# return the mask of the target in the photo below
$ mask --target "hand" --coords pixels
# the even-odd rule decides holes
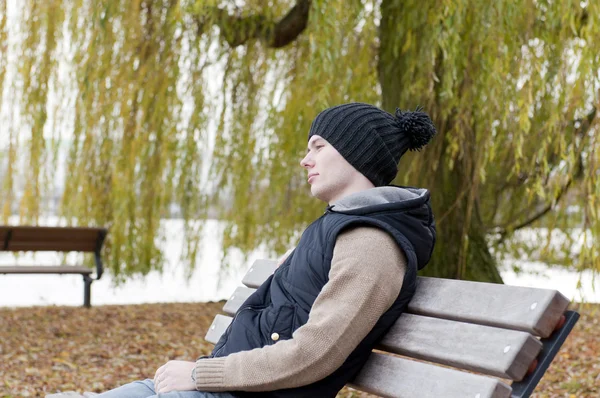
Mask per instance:
[[[185,361],[173,360],[168,362],[157,370],[154,377],[154,384],[156,393],[166,393],[172,391],[196,391],[196,386],[191,377],[192,371],[196,366],[195,362]]]
[[[290,249],[283,255],[279,258],[277,263],[276,267],[278,267],[284,262],[294,249],[293,247],[292,249]]]

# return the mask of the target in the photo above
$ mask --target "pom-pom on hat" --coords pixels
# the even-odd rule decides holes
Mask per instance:
[[[366,177],[376,186],[386,186],[396,177],[398,163],[402,155],[408,150],[419,151],[436,134],[436,130],[429,116],[419,108],[414,111],[403,111],[396,109],[395,116],[372,105],[361,103],[350,103],[336,106],[327,109],[318,114],[311,126],[308,138],[314,135],[320,136],[329,142],[352,166]]]

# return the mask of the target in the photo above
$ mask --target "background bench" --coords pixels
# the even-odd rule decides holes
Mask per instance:
[[[531,394],[578,319],[580,314],[566,310],[570,301],[557,291],[486,283],[419,277],[416,294],[409,304],[407,313],[403,314],[382,340],[351,386],[357,389],[385,397],[449,398],[454,397],[486,398],[527,397]],[[252,266],[241,282],[246,286],[237,288],[224,307],[224,312],[232,316],[243,304],[247,297],[276,270],[276,261],[258,260]],[[232,320],[231,316],[217,315],[204,339],[215,344]]]
[[[26,251],[87,252],[93,252],[96,266],[96,279],[101,279],[103,268],[100,252],[108,230],[101,228],[69,227],[9,226],[0,226],[0,251]],[[36,266],[24,265],[22,266],[0,266],[0,274],[82,274],[84,283],[84,307],[90,307],[91,284],[95,278],[90,277],[93,271],[89,267],[74,265],[46,265]]]

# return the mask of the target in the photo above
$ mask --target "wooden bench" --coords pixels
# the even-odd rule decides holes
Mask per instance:
[[[96,271],[95,278],[90,277],[93,271],[89,268],[84,266],[63,265],[21,266],[0,266],[0,274],[82,274],[84,283],[84,307],[90,307],[91,283],[102,276],[103,268],[100,252],[108,230],[101,228],[69,227],[9,226],[0,226],[0,251],[45,251],[68,252],[72,251],[81,252],[94,252]]]
[[[419,277],[415,295],[409,304],[407,313],[403,314],[382,340],[350,387],[384,397],[407,397],[434,398],[469,397],[474,398],[529,397],[580,316],[577,312],[566,310],[570,301],[557,291],[486,283]],[[224,306],[224,312],[233,316],[249,295],[276,270],[276,261],[257,260],[243,278],[244,287],[238,287]],[[215,344],[232,320],[231,316],[217,315],[204,339]],[[498,378],[513,380],[511,384]]]

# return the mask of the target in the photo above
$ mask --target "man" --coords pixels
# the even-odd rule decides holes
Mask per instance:
[[[388,113],[368,104],[350,103],[327,109],[317,116],[310,129],[307,154],[299,164],[306,169],[312,195],[330,204],[324,214],[305,229],[297,246],[274,273],[243,305],[209,357],[199,358],[196,362],[170,361],[158,369],[153,379],[129,384],[100,395],[107,398],[124,397],[160,397],[219,398],[256,396],[267,397],[332,397],[359,372],[374,346],[405,309],[415,290],[417,269],[424,267],[429,260],[435,243],[435,227],[427,190],[387,185],[396,177],[398,160],[408,150],[418,150],[434,136],[435,129],[429,117],[421,111]]]

